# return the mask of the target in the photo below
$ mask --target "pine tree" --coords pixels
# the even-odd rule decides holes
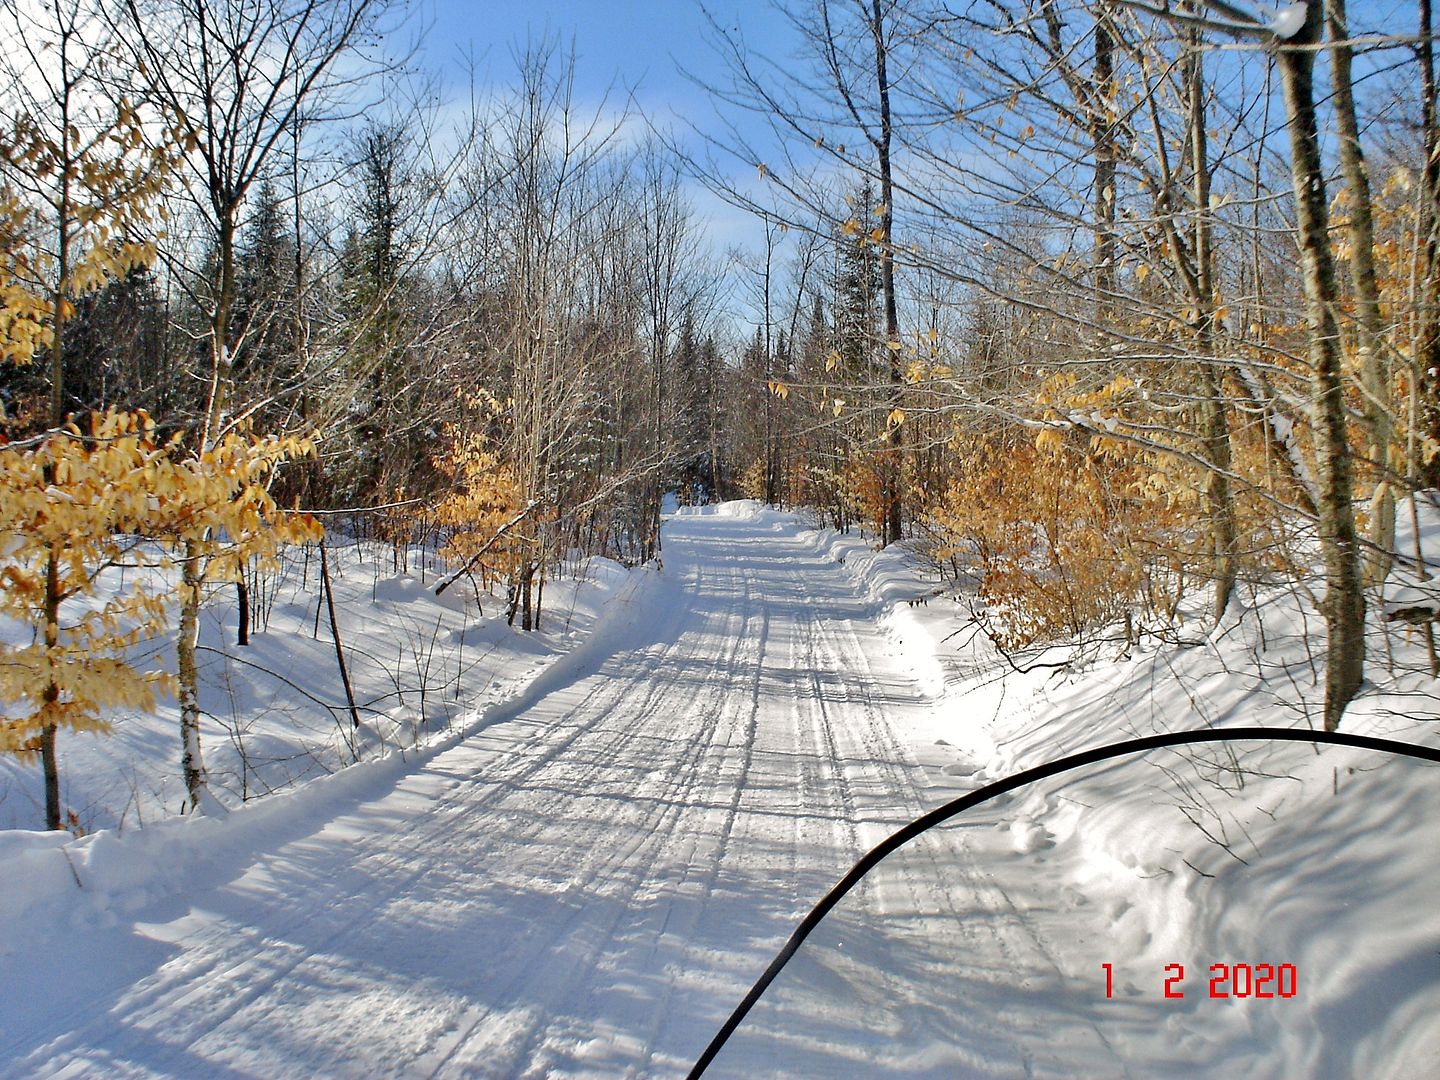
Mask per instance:
[[[286,227],[284,208],[275,184],[267,177],[256,189],[253,212],[236,249],[236,292],[232,316],[236,339],[233,374],[237,381],[251,384],[241,398],[262,400],[295,378],[297,354],[295,306],[295,240]]]
[[[177,382],[168,326],[169,316],[158,290],[153,272],[147,267],[136,267],[100,288],[75,299],[74,313],[66,323],[64,340],[67,410],[80,413],[115,407],[164,415],[178,408],[183,389]]]
[[[854,213],[845,223],[836,239],[837,267],[832,286],[834,310],[834,347],[840,358],[841,378],[854,385],[872,385],[878,374],[876,353],[880,334],[880,261],[868,239],[874,227],[874,192],[867,179],[852,198]]]

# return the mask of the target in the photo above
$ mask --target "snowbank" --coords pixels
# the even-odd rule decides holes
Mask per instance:
[[[462,583],[436,598],[433,579],[394,570],[389,547],[353,544],[332,549],[331,561],[343,643],[363,724],[352,734],[314,567],[292,552],[268,604],[268,625],[253,632],[247,649],[233,645],[232,593],[220,592],[206,608],[202,633],[203,742],[212,787],[223,807],[245,807],[227,819],[174,816],[183,797],[172,701],[152,713],[119,716],[111,735],[61,733],[59,744],[64,805],[74,809],[89,835],[37,832],[43,800],[39,771],[12,758],[0,760],[0,828],[0,917],[14,925],[40,906],[84,922],[114,910],[131,911],[187,882],[205,881],[207,872],[228,873],[239,854],[296,829],[348,800],[377,796],[425,760],[489,724],[513,715],[609,646],[634,614],[633,597],[654,575],[599,558],[572,560],[569,575],[547,583],[541,632],[526,634],[505,624],[502,598],[477,595]],[[149,644],[170,662],[170,639]]]

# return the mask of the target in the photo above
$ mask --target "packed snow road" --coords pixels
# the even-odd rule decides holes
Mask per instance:
[[[682,1074],[802,914],[868,846],[948,793],[932,790],[896,725],[931,704],[852,579],[797,529],[768,515],[684,513],[667,524],[662,569],[650,571],[604,627],[536,694],[456,745],[354,799],[301,801],[232,864],[213,866],[159,898],[145,898],[1,959],[0,1074],[11,1076],[652,1076]],[[969,947],[1007,958],[1011,1002],[1030,976],[1057,977],[1046,943],[978,871],[945,887],[918,877],[901,888],[938,890],[936,910],[968,914]],[[994,1076],[1042,1072],[1054,1022],[1002,1007],[997,1014],[969,1017],[985,1056],[973,1063]],[[1064,1036],[1097,1071],[1117,1076],[1101,1037],[1082,1022]],[[869,1075],[864,1061],[826,1060],[827,1071]],[[776,1037],[800,1046],[811,1039],[803,1030]]]

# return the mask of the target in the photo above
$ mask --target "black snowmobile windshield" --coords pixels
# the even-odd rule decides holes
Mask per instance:
[[[1357,736],[1234,729],[1136,741],[1079,755],[993,783],[984,783],[880,844],[812,914],[695,1067],[709,1077],[1275,1077],[1430,1077],[1440,1056],[1440,870],[1434,833],[1440,797],[1440,752]],[[1373,793],[1398,782],[1416,794],[1399,813],[1378,811]],[[1363,927],[1369,947],[1352,948]]]

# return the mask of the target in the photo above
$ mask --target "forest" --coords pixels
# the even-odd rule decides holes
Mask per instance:
[[[1371,669],[1406,661],[1375,650],[1375,630],[1420,635],[1433,677],[1438,610],[1418,517],[1440,479],[1440,140],[1431,5],[1252,4],[1191,0],[775,0],[791,38],[768,54],[715,18],[703,46],[724,57],[726,78],[706,87],[726,125],[665,127],[632,101],[594,105],[575,93],[575,50],[554,34],[519,43],[499,85],[442,91],[409,47],[416,13],[397,0],[7,0],[0,8],[0,616],[0,751],[32,761],[45,777],[47,828],[66,828],[56,744],[173,695],[189,807],[207,806],[197,641],[202,612],[219,610],[242,647],[282,556],[344,539],[388,544],[397,570],[420,548],[443,561],[441,581],[502,598],[506,621],[523,634],[545,624],[547,585],[580,553],[638,566],[658,556],[663,505],[745,498],[811,512],[834,528],[913,549],[948,581],[973,587],[972,621],[1008,659],[1060,641],[1081,654],[1147,640],[1171,643],[1285,585],[1316,613],[1326,729],[1336,730]],[[727,249],[710,239],[697,192],[750,213],[753,243]],[[173,657],[142,647],[173,631]]]

